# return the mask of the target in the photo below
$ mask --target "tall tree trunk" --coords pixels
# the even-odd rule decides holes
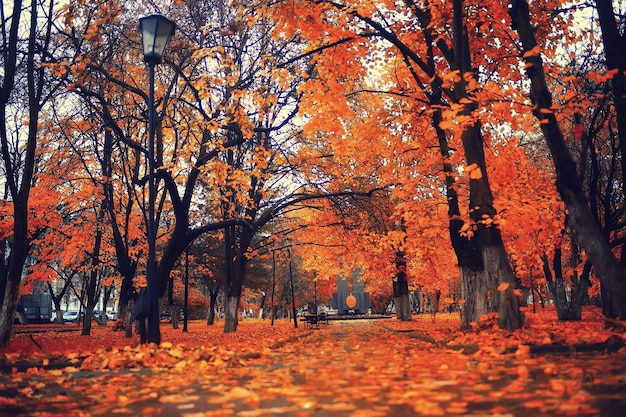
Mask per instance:
[[[132,338],[132,312],[134,307],[133,304],[133,282],[137,263],[132,263],[132,265],[129,269],[121,270],[120,271],[122,275],[122,282],[120,288],[118,304],[118,318],[114,328],[117,330],[125,330],[125,338]],[[118,257],[118,266],[121,265]]]
[[[569,321],[573,320],[580,321],[582,318],[582,304],[586,296],[589,283],[588,277],[591,269],[591,263],[586,261],[583,271],[582,276],[578,279],[575,271],[572,280],[569,301],[568,299],[566,289],[567,284],[563,276],[562,270],[561,249],[556,249],[552,262],[554,273],[554,277],[550,269],[548,258],[546,254],[542,255],[543,268],[549,290],[554,301],[558,319],[562,321]]]
[[[291,295],[291,303],[293,319],[294,324],[294,328],[298,327],[297,317],[296,304],[295,295],[294,280],[292,264],[291,253],[288,249],[289,265],[289,276]]]
[[[87,298],[85,312],[85,319],[82,328],[82,335],[89,336],[91,331],[92,317],[93,310],[97,302],[97,295],[98,267],[100,263],[100,257],[99,259],[102,239],[102,229],[100,224],[104,215],[104,210],[100,210],[97,215],[96,228],[97,228],[94,242],[93,251],[91,254],[91,266],[88,278],[86,294]]]
[[[523,317],[519,308],[519,298],[515,294],[517,282],[509,263],[499,229],[488,221],[493,220],[496,213],[493,203],[493,198],[488,180],[483,145],[483,140],[480,123],[476,121],[462,132],[462,140],[467,166],[473,168],[469,176],[470,190],[470,215],[476,226],[476,234],[485,272],[483,278],[489,291],[494,310],[498,312],[498,323],[501,328],[512,330],[520,328],[523,323]],[[452,66],[459,70],[462,76],[454,85],[454,92],[458,103],[463,103],[459,114],[469,116],[476,110],[476,102],[467,98],[465,75],[474,73],[470,56],[470,46],[466,31],[463,0],[453,0],[454,62]],[[496,291],[500,283],[509,284],[504,290]]]
[[[235,332],[238,325],[238,312],[240,292],[237,290],[237,286],[235,280],[233,253],[234,239],[234,226],[229,226],[224,231],[224,248],[225,252],[224,261],[224,277],[224,287],[225,289],[223,297],[224,319],[224,332]]]
[[[15,235],[10,257],[8,273],[3,288],[3,296],[0,313],[0,346],[8,346],[11,334],[18,302],[22,271],[29,245],[24,232],[23,237],[19,238]],[[26,220],[21,221],[17,220],[18,216],[16,212],[14,216],[16,218],[15,223],[22,222],[26,227]]]
[[[238,313],[239,309],[240,295],[229,295],[225,294],[224,299],[224,333],[233,332],[237,331],[238,321]]]
[[[540,54],[529,53],[538,45],[530,19],[528,4],[525,0],[510,0],[509,11],[512,21],[512,28],[518,32],[523,48],[526,65],[526,71],[531,83],[530,95],[533,106],[533,113],[540,122],[540,126],[553,158],[557,176],[556,185],[560,195],[568,209],[570,224],[581,247],[585,249],[587,257],[592,263],[596,273],[609,291],[620,318],[626,321],[626,281],[623,268],[614,255],[600,226],[591,212],[576,169],[576,165],[569,152],[555,116],[551,109],[552,105],[552,96],[548,88],[543,67],[543,61]]]
[[[173,295],[174,277],[170,276],[168,287],[168,309],[171,319],[171,323],[174,330],[179,328],[178,312],[178,308],[175,304]]]
[[[606,69],[609,71],[615,71],[611,84],[613,93],[613,97],[617,119],[620,150],[623,161],[626,155],[626,54],[623,53],[626,46],[626,38],[620,31],[613,8],[613,2],[610,0],[595,0],[602,36],[604,51],[606,59]],[[622,162],[622,192],[626,192],[626,184],[624,184],[626,177],[626,164]]]
[[[607,71],[615,71],[611,84],[616,115],[617,117],[620,151],[622,158],[621,168],[622,182],[621,180],[622,193],[626,195],[626,164],[624,160],[626,156],[626,55],[624,51],[626,44],[626,38],[619,28],[613,8],[612,0],[595,0],[601,30]],[[609,286],[602,283],[600,287],[602,306],[602,311],[605,317],[614,318],[618,316],[618,309],[611,297]],[[626,245],[622,245],[622,255],[619,260],[622,265],[626,267],[626,257],[622,256],[626,249]]]
[[[3,21],[4,26],[10,21],[8,37],[4,37],[2,46],[4,59],[3,76],[0,80],[0,144],[3,163],[5,185],[9,191],[13,207],[13,219],[12,234],[5,242],[9,243],[9,260],[5,275],[0,276],[0,346],[7,346],[10,340],[15,315],[17,307],[23,267],[30,249],[30,242],[28,226],[28,205],[35,168],[39,113],[43,105],[44,77],[46,69],[36,63],[36,54],[47,54],[51,35],[53,2],[50,2],[47,19],[42,19],[39,13],[39,3],[31,2],[29,6],[24,7],[21,0],[14,0],[11,16]],[[7,110],[12,94],[16,88],[21,88],[28,96],[28,123],[26,141],[19,144],[20,152],[15,153],[7,131]],[[18,54],[26,52],[25,65],[25,85],[16,86]],[[20,38],[25,25],[20,22],[22,14],[29,11],[30,17],[27,50],[23,52]],[[46,95],[51,91],[46,88]],[[42,27],[39,22],[44,22]]]
[[[441,110],[435,110],[433,117],[433,125],[437,133],[446,177],[446,184],[451,241],[458,259],[464,304],[461,309],[462,327],[468,329],[471,323],[478,323],[482,315],[495,309],[499,314],[499,326],[510,329],[520,328],[524,320],[519,309],[519,299],[514,293],[517,281],[508,262],[508,258],[498,229],[494,226],[485,225],[485,221],[494,217],[495,211],[489,183],[487,178],[480,123],[476,123],[465,130],[462,136],[467,165],[475,167],[474,175],[470,176],[470,204],[473,220],[477,226],[474,237],[469,233],[462,233],[464,223],[460,218],[460,214],[453,176],[455,172],[449,161],[449,152],[446,134],[440,127],[442,119]],[[443,53],[452,70],[459,70],[462,74],[473,73],[468,40],[465,27],[462,0],[453,0],[454,20],[453,24],[454,38],[453,56]],[[425,28],[424,32],[428,50],[427,63],[435,75],[434,52],[432,46],[438,42],[430,29],[430,14],[417,8],[418,17]],[[431,84],[432,92],[427,92],[431,104],[440,106],[445,104],[442,100],[441,80],[434,76]],[[465,86],[465,81],[463,77],[454,86],[455,103],[470,102]],[[469,116],[475,108],[473,104],[463,104],[464,109],[460,113]],[[496,288],[500,282],[507,282],[510,287],[496,295]]]
[[[125,338],[132,338],[132,313],[133,307],[132,302],[134,291],[134,285],[133,283],[137,266],[137,260],[130,257],[127,241],[122,233],[117,220],[117,212],[115,209],[114,190],[112,181],[103,181],[104,205],[109,215],[108,218],[111,229],[115,251],[118,271],[122,277],[122,281],[120,287],[118,305],[118,318],[114,328],[117,330],[125,330]],[[109,129],[105,129],[104,136],[103,156],[101,164],[102,173],[105,178],[112,178],[112,172],[113,132]],[[128,219],[132,212],[132,203],[129,203],[125,208],[124,216]],[[127,193],[131,194],[131,190],[127,189]],[[129,230],[125,230],[128,236]]]
[[[217,298],[219,293],[219,289],[210,289],[209,292],[209,298],[210,296],[209,305],[209,309],[207,321],[207,325],[213,325],[215,322]]]
[[[589,277],[592,265],[590,262],[586,262],[584,266],[582,274],[578,280],[577,277],[577,273],[575,270],[572,280],[575,283],[572,290],[571,299],[571,319],[579,321],[582,320],[582,307],[584,302],[587,297],[588,289],[590,282]]]
[[[274,326],[275,319],[276,313],[275,299],[276,281],[276,261],[275,252],[273,249],[272,254],[272,277],[271,300],[271,325]]]
[[[450,152],[446,133],[440,127],[443,117],[439,108],[433,113],[433,126],[437,134],[440,151],[443,161],[443,170],[445,174],[446,195],[448,204],[449,230],[451,243],[458,261],[461,283],[461,295],[462,299],[461,314],[462,328],[469,331],[471,323],[478,323],[481,316],[488,312],[486,302],[488,289],[483,282],[484,270],[482,256],[476,239],[472,239],[469,233],[463,233],[464,222],[459,219],[461,215],[456,188],[454,168],[450,161]],[[431,103],[442,105],[441,94],[441,88],[435,86],[431,98]]]
[[[542,255],[543,268],[548,288],[553,299],[559,320],[569,320],[569,307],[567,301],[565,289],[565,284],[562,273],[561,249],[557,248],[555,251],[552,262],[552,269],[554,272],[554,276],[551,271],[549,261],[546,254]]]
[[[133,325],[135,321],[133,317],[134,304],[134,300],[132,297],[128,299],[128,302],[124,305],[125,310],[120,309],[118,312],[118,323],[123,326],[125,333],[125,338],[132,338],[133,332]]]
[[[398,320],[407,321],[412,320],[409,296],[409,291],[407,279],[406,264],[406,259],[404,251],[398,251],[396,254],[395,265],[396,263],[396,275],[393,282],[394,296],[396,308],[396,316]]]
[[[446,134],[440,125],[443,119],[440,107],[433,114],[433,126],[437,134],[440,152],[442,157],[442,164],[445,177],[446,194],[448,206],[450,240],[458,261],[461,283],[461,294],[462,300],[461,313],[462,329],[470,329],[470,323],[478,323],[482,315],[487,313],[487,306],[486,302],[487,288],[482,285],[484,270],[482,256],[477,244],[477,240],[473,239],[469,233],[463,233],[464,222],[460,219],[461,215],[455,181],[455,172],[450,160],[450,151]],[[432,104],[443,105],[441,87],[435,83],[430,99]],[[429,36],[433,44],[434,40]]]

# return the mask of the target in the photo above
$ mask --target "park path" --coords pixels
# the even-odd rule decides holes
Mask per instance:
[[[230,366],[217,366],[213,368],[185,368],[183,373],[170,369],[147,369],[132,371],[85,373],[76,376],[71,390],[63,394],[75,399],[74,405],[85,409],[85,415],[147,416],[153,415],[198,417],[203,416],[284,416],[288,417],[323,416],[331,417],[449,415],[555,416],[564,415],[622,416],[626,405],[626,355],[623,351],[611,356],[532,356],[523,353],[503,355],[487,350],[465,355],[462,351],[443,349],[404,332],[394,331],[374,321],[346,321],[313,327],[276,346],[261,349],[256,353],[243,355]],[[93,398],[80,400],[81,393],[92,393],[99,389],[111,397],[94,404]],[[63,414],[54,404],[49,404],[48,412]],[[118,400],[125,395],[132,400],[124,404]],[[603,375],[597,375],[597,369],[602,369]]]
[[[193,382],[187,385],[177,377],[172,380],[171,393],[163,395],[155,409],[164,415],[253,417],[258,416],[325,416],[334,417],[353,416],[480,415],[526,416],[585,415],[622,416],[626,405],[626,394],[611,394],[611,390],[619,392],[619,381],[610,386],[597,386],[594,393],[582,386],[595,378],[585,373],[586,357],[569,358],[551,357],[532,358],[522,355],[475,354],[467,355],[462,352],[442,349],[402,332],[395,332],[373,322],[363,321],[345,321],[312,328],[297,340],[282,345],[256,358],[250,358],[245,366],[190,376]],[[615,364],[615,376],[624,375],[624,354]],[[145,408],[148,403],[133,405],[131,414]]]

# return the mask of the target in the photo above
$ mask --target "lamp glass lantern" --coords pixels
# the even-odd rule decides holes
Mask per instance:
[[[139,19],[140,27],[142,34],[144,59],[147,63],[154,64],[160,63],[169,40],[174,33],[175,29],[175,23],[160,14],[152,14]]]

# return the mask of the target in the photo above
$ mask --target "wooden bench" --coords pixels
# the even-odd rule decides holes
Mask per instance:
[[[329,324],[328,316],[324,313],[317,315],[313,314],[309,314],[305,315],[301,318],[301,321],[305,323],[305,327],[307,325],[313,325],[318,326],[320,322],[321,323],[325,324]]]

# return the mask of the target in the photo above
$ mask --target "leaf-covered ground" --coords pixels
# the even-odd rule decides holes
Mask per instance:
[[[80,336],[80,331],[17,333],[10,347],[0,352],[0,409],[0,415],[86,415],[251,416],[357,416],[474,415],[526,416],[549,415],[622,416],[626,407],[626,348],[620,347],[625,334],[622,325],[607,323],[594,310],[586,312],[583,322],[556,323],[553,311],[529,315],[525,329],[512,333],[489,328],[466,333],[458,332],[458,315],[418,316],[411,322],[399,322],[393,319],[345,321],[295,329],[290,321],[277,321],[273,328],[268,321],[244,320],[235,334],[223,334],[221,326],[209,327],[200,322],[192,322],[187,333],[162,326],[163,346],[141,346],[108,327],[95,327],[93,337]],[[17,326],[17,330],[38,330],[32,326]],[[67,325],[62,329],[76,329]]]

